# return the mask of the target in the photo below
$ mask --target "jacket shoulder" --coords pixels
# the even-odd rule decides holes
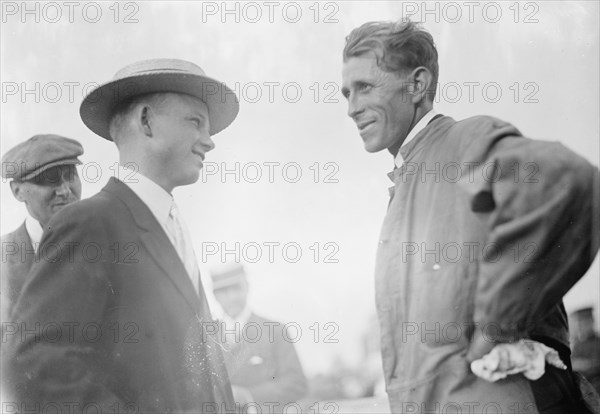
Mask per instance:
[[[102,225],[106,225],[113,221],[116,221],[121,215],[121,210],[125,207],[117,197],[103,190],[91,197],[74,203],[67,206],[55,214],[50,221],[49,227],[55,226],[67,222],[79,225],[83,223],[102,223]]]
[[[25,227],[25,223],[22,223],[18,228],[13,231],[8,233],[1,236],[1,244],[9,243],[25,241],[28,237],[27,232]]]
[[[450,133],[453,137],[461,142],[460,146],[463,154],[470,155],[476,157],[495,154],[517,160],[527,160],[540,164],[544,164],[547,170],[552,169],[557,171],[574,170],[583,171],[584,175],[589,176],[593,171],[589,162],[559,142],[528,138],[523,136],[519,130],[510,123],[491,116],[475,116],[458,122],[452,127]]]
[[[513,125],[500,119],[491,116],[481,115],[471,117],[457,122],[449,129],[448,134],[454,139],[461,141],[461,144],[468,145],[476,141],[486,141],[491,142],[507,136],[522,136],[521,132]]]
[[[106,241],[119,235],[127,233],[130,229],[126,224],[134,222],[130,212],[119,198],[103,190],[89,198],[76,202],[67,206],[52,216],[45,230],[42,243],[46,240],[57,242],[64,240],[90,240],[96,242]]]

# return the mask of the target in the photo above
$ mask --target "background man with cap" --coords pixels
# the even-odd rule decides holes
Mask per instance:
[[[283,333],[283,324],[260,317],[250,310],[247,303],[248,289],[248,281],[243,266],[238,264],[227,264],[218,269],[213,269],[211,273],[214,295],[224,311],[220,339],[226,343],[225,359],[236,399],[244,413],[256,408],[256,412],[283,412],[286,405],[296,402],[306,395],[307,383],[303,370],[294,346]]]
[[[2,178],[10,180],[11,190],[15,198],[25,204],[28,214],[22,225],[12,232],[2,236],[2,262],[0,275],[2,282],[1,289],[2,321],[10,321],[10,312],[27,278],[28,273],[34,261],[35,255],[45,227],[52,216],[66,206],[81,199],[81,182],[75,166],[82,163],[77,158],[83,154],[83,147],[75,140],[56,135],[47,135],[36,135],[10,149],[2,158]]]
[[[9,339],[6,363],[9,368],[8,385],[15,395],[12,402],[68,405],[78,411],[92,403],[103,412],[133,411],[143,413],[164,412],[223,412],[233,406],[232,394],[219,343],[204,328],[204,324],[213,321],[199,279],[199,273],[189,235],[170,193],[175,187],[196,182],[206,153],[215,147],[211,136],[226,128],[236,117],[239,105],[235,94],[223,84],[205,75],[201,68],[187,61],[159,59],[135,63],[119,71],[111,82],[99,87],[84,99],[80,111],[84,123],[101,137],[115,142],[119,151],[120,170],[97,195],[65,209],[52,218],[40,246],[70,246],[69,254],[53,261],[41,261],[32,267],[30,279],[16,306],[20,327],[45,326],[40,333],[24,335],[18,331]],[[64,330],[67,324],[71,329],[68,335]]]

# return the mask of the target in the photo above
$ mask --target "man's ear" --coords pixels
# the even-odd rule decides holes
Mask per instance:
[[[427,100],[427,96],[432,83],[433,78],[430,70],[425,67],[421,66],[414,69],[409,76],[412,85],[411,92],[413,103],[418,103]]]
[[[151,109],[148,105],[143,105],[136,108],[136,119],[138,126],[144,134],[149,137],[153,137],[152,126],[152,118],[154,114]]]
[[[18,182],[14,180],[13,180],[9,183],[12,192],[15,198],[19,201],[23,202],[25,201],[23,197],[23,187],[21,182]]]

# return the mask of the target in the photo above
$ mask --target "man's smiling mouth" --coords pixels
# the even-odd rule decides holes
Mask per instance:
[[[374,121],[376,120],[371,120],[365,122],[357,123],[357,128],[358,126],[359,131],[363,131],[364,130],[370,125],[376,122]]]
[[[205,156],[203,153],[195,151],[192,151],[193,154],[201,158],[202,162],[203,160],[204,162]]]

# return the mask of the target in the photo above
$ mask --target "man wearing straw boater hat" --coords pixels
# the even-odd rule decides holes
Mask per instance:
[[[120,166],[118,172],[96,196],[64,209],[51,219],[40,246],[56,246],[58,257],[37,262],[31,270],[30,279],[16,305],[16,313],[20,316],[9,336],[5,362],[8,366],[7,384],[19,404],[44,406],[51,404],[77,411],[93,406],[98,412],[224,412],[232,410],[232,393],[218,342],[205,327],[211,319],[189,234],[171,194],[174,187],[196,183],[206,154],[215,147],[211,136],[226,128],[236,117],[239,105],[235,93],[222,83],[207,76],[200,67],[183,60],[161,59],[139,62],[125,67],[109,82],[92,91],[79,107],[82,120],[94,133],[117,144]]]

